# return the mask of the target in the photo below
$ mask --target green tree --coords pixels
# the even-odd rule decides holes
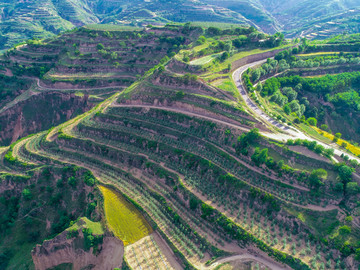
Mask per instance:
[[[334,154],[335,150],[332,148],[326,148],[323,153],[324,153],[324,155],[328,157],[332,157]]]
[[[290,104],[285,104],[283,108],[284,112],[288,115],[291,113],[291,109],[289,105]]]
[[[265,148],[261,150],[259,148],[255,148],[255,151],[251,158],[257,165],[260,165],[265,163],[268,157],[268,150],[269,149]]]
[[[297,97],[297,93],[298,92],[294,91],[292,87],[284,87],[282,90],[283,93],[285,93],[283,94],[287,96],[290,102],[296,99]]]
[[[277,163],[278,170],[279,168],[281,170],[283,167],[285,162],[283,161],[285,160],[279,160]]]
[[[206,42],[206,38],[204,36],[200,36],[197,41],[198,44],[204,44]]]
[[[329,127],[325,124],[322,124],[320,128],[325,131],[329,131]]]
[[[321,168],[312,171],[309,177],[309,183],[310,187],[314,189],[314,190],[318,190],[323,184],[324,186],[323,179],[324,181],[327,177],[327,171]]]
[[[116,52],[112,52],[110,55],[110,57],[112,60],[116,60],[118,58],[118,54]]]
[[[357,182],[350,182],[346,184],[346,190],[348,194],[354,195],[359,193],[359,186]]]
[[[189,205],[191,210],[193,210],[197,209],[198,205],[199,205],[199,201],[194,197],[191,197],[189,201]]]
[[[220,60],[223,61],[224,61],[230,57],[230,54],[227,52],[225,52],[221,55]]]
[[[104,50],[105,48],[105,46],[101,43],[99,43],[96,48],[98,49],[96,50]]]
[[[72,176],[72,178],[71,176],[68,180],[68,184],[72,187],[75,188],[77,184],[77,179],[76,178]]]
[[[313,117],[309,117],[307,120],[307,123],[312,126],[317,126],[317,119]]]
[[[342,226],[339,228],[339,233],[342,235],[347,235],[351,233],[351,227],[350,227],[346,225]]]
[[[360,248],[358,248],[357,250],[356,248],[355,255],[355,259],[359,261],[360,261]]]
[[[352,174],[354,170],[354,169],[346,165],[343,165],[338,168],[339,176],[340,179],[343,183],[345,185],[352,180]]]
[[[32,194],[30,190],[26,188],[22,191],[22,195],[25,200],[31,200],[32,198]]]
[[[345,218],[345,222],[350,223],[353,221],[353,217],[352,216],[348,216]]]
[[[294,100],[289,103],[289,104],[291,111],[297,114],[298,117],[299,115],[299,118],[302,114],[301,106],[300,105],[298,101],[296,100]]]
[[[258,83],[256,87],[256,91],[261,92],[263,87],[262,88],[262,84],[260,83]]]
[[[253,82],[257,82],[260,78],[261,74],[260,69],[256,69],[252,72],[251,77],[251,78]]]

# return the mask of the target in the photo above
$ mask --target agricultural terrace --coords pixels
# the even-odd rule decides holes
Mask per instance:
[[[150,225],[149,225],[139,211],[131,203],[127,202],[125,198],[120,195],[120,194],[109,188],[104,186],[99,186],[104,198],[104,208],[107,222],[110,229],[115,235],[117,237],[123,241],[125,246],[136,242],[146,236],[152,233],[152,229]]]
[[[125,242],[125,260],[132,268],[175,268],[174,260],[181,265],[180,269],[212,268],[219,261],[233,257],[235,263],[245,258],[269,268],[316,269],[351,269],[357,266],[360,255],[359,236],[359,188],[357,182],[358,166],[326,149],[316,142],[301,140],[278,141],[273,139],[285,136],[281,129],[265,123],[247,107],[232,79],[232,71],[248,62],[264,60],[264,64],[244,72],[243,79],[247,89],[267,113],[273,113],[276,108],[279,121],[306,128],[321,137],[311,126],[317,126],[322,120],[313,116],[315,100],[326,86],[334,87],[342,80],[345,92],[357,83],[357,72],[352,70],[358,61],[356,53],[297,57],[296,52],[307,53],[306,49],[278,51],[290,46],[280,33],[270,36],[264,35],[251,28],[202,28],[187,24],[153,28],[135,32],[119,31],[102,31],[82,29],[64,35],[63,39],[71,39],[74,45],[45,78],[40,79],[40,88],[52,80],[63,80],[63,76],[53,74],[77,73],[82,75],[84,71],[98,74],[96,62],[87,62],[85,55],[79,63],[74,50],[84,54],[87,50],[95,60],[109,67],[111,60],[101,58],[100,54],[121,50],[129,58],[136,59],[133,63],[119,62],[119,69],[132,75],[137,68],[139,75],[122,88],[114,88],[89,110],[53,128],[15,142],[7,148],[2,148],[2,169],[7,172],[27,174],[47,164],[60,167],[70,163],[89,171],[99,180],[86,180],[93,188],[97,183],[103,196],[104,220],[110,230]],[[348,72],[345,78],[328,75],[323,79],[307,79],[291,71],[303,74],[321,67],[339,72],[339,66]],[[346,107],[356,104],[335,91],[330,91],[327,99],[316,100],[325,106],[337,109],[338,100],[347,99]],[[100,92],[107,89],[104,79],[94,76],[94,85]],[[212,61],[192,66],[191,61],[219,53],[219,57],[211,57]],[[79,81],[72,85],[85,94],[89,86]],[[141,53],[137,47],[148,50],[145,59],[141,60],[132,53]],[[25,184],[22,188],[25,197],[30,197],[31,187]],[[89,219],[95,222],[102,218],[94,210]],[[159,235],[172,252],[168,252],[154,235]],[[72,179],[64,183],[71,187],[83,182]],[[95,209],[102,204],[91,201],[87,209]],[[117,38],[127,35],[126,46],[122,46]],[[46,49],[48,45],[38,45],[38,50]],[[307,92],[309,105],[304,104]],[[329,120],[331,131],[336,129]],[[285,102],[280,106],[277,97]],[[272,76],[282,72],[284,76]]]

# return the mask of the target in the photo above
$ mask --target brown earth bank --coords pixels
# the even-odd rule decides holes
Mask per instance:
[[[32,97],[18,104],[0,114],[0,145],[8,145],[22,137],[45,130],[64,122],[90,109],[93,105],[88,100],[88,96],[79,97],[69,93],[49,92],[32,96]]]
[[[37,245],[32,251],[32,256],[35,267],[36,270],[46,270],[61,265],[71,265],[73,270],[87,269],[98,270],[111,270],[117,267],[121,267],[124,253],[124,246],[122,241],[112,236],[104,236],[102,244],[99,244],[96,251],[92,246],[87,252],[83,248],[84,236],[81,228],[79,231],[79,236],[75,238],[69,238],[67,230],[50,240],[45,240],[42,245]]]
[[[293,47],[289,47],[289,48],[282,49],[278,49],[261,53],[247,56],[240,59],[232,63],[231,71],[233,72],[234,71],[240,67],[241,67],[247,64],[265,59],[270,58],[275,56],[278,52],[283,51]]]
[[[65,90],[74,90],[72,89],[86,90],[90,88],[93,89],[106,87],[111,88],[109,87],[124,88],[128,86],[132,83],[133,80],[129,78],[122,78],[124,79],[118,78],[115,79],[111,78],[107,78],[109,79],[101,80],[97,79],[93,79],[88,82],[83,80],[79,80],[72,82],[56,81],[58,82],[42,81],[38,84],[42,88],[54,90],[62,89]]]

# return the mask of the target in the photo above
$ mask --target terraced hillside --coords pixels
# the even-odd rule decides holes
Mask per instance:
[[[155,27],[147,30],[121,31],[92,30],[84,28],[43,43],[18,47],[6,54],[3,60],[4,76],[9,77],[22,67],[28,72],[34,66],[33,56],[44,71],[37,77],[26,75],[22,77],[33,81],[31,91],[72,93],[76,96],[88,95],[93,99],[92,108],[52,127],[13,142],[10,146],[1,148],[1,207],[13,209],[2,220],[9,238],[0,238],[20,245],[0,245],[1,264],[5,269],[34,268],[29,260],[18,262],[17,257],[50,236],[55,238],[36,247],[32,253],[35,264],[45,269],[45,263],[58,256],[55,248],[45,256],[41,250],[59,241],[70,239],[69,255],[79,251],[87,258],[106,256],[101,251],[111,244],[121,256],[109,261],[119,267],[137,269],[236,269],[242,267],[261,269],[354,269],[358,267],[359,245],[358,166],[354,155],[344,156],[345,150],[328,144],[319,151],[318,142],[301,140],[299,145],[283,138],[295,138],[295,134],[311,135],[311,122],[299,124],[279,124],[259,113],[250,104],[258,102],[263,110],[270,114],[269,101],[253,88],[255,83],[268,79],[262,87],[263,91],[276,74],[285,70],[307,73],[307,68],[300,66],[298,59],[295,71],[285,59],[289,48],[294,57],[312,57],[314,47],[289,43],[280,35],[268,36],[251,28],[218,29],[187,26]],[[66,209],[68,203],[76,204],[78,195],[74,192],[82,193],[85,202],[74,212],[63,213],[57,233],[72,225],[63,235],[47,234],[54,225],[54,220],[44,221],[41,214],[52,208],[43,206],[49,201]],[[17,236],[26,234],[19,226],[29,219],[43,222],[42,235],[30,240]],[[41,53],[54,54],[61,51],[54,64],[47,63]],[[53,170],[58,173],[44,173],[51,181],[38,180],[36,171]],[[265,60],[271,68],[268,73],[257,69]],[[339,69],[338,56],[327,67]],[[347,71],[357,67],[349,60],[343,67]],[[73,258],[66,262],[58,261],[62,267],[77,263]],[[279,117],[301,117],[301,105],[292,115]],[[24,93],[16,98],[27,102],[32,101]],[[6,112],[18,103],[14,100],[7,103]],[[99,261],[92,261],[106,269],[113,269]],[[61,196],[62,187],[72,191]],[[350,51],[358,45],[350,45],[343,51]],[[12,194],[2,192],[16,186]],[[113,245],[114,234],[121,243]],[[272,56],[280,60],[274,65],[272,61]],[[90,221],[77,219],[86,215]],[[5,200],[12,196],[18,199]]]
[[[0,0],[0,50],[8,49],[14,45],[35,38],[46,38],[80,26],[97,23],[114,25],[131,26],[163,25],[174,22],[192,22],[222,26],[226,23],[230,23],[234,25],[249,25],[270,34],[280,31],[284,32],[288,37],[306,37],[310,39],[319,38],[323,39],[346,32],[351,33],[358,33],[359,7],[358,1],[333,0],[317,1],[302,0],[298,1],[282,1],[254,0],[248,1],[226,0],[219,1],[215,0],[203,0],[199,1],[185,0],[164,1],[160,0],[135,1],[123,0],[77,0],[28,0],[24,1],[6,0]]]
[[[42,130],[46,130],[54,125],[65,121],[89,109],[110,96],[114,93],[129,86],[147,71],[160,62],[166,62],[169,55],[180,47],[189,44],[199,33],[199,28],[174,29],[170,27],[150,30],[136,29],[131,31],[121,28],[117,31],[96,31],[83,28],[78,31],[66,33],[60,37],[39,42],[29,42],[8,51],[1,56],[0,65],[3,86],[1,93],[2,97],[0,115],[0,120],[2,128],[0,138],[1,144],[6,145],[14,141],[18,138]],[[42,111],[48,111],[46,117],[42,116]],[[37,103],[36,107],[31,105]]]

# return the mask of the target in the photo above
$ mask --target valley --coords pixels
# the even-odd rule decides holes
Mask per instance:
[[[357,34],[318,42],[286,40],[282,34],[267,35],[251,27],[219,27],[187,23],[141,28],[86,26],[57,36],[16,46],[0,56],[0,68],[6,87],[1,87],[0,136],[0,206],[1,212],[0,269],[80,269],[84,267],[106,269],[354,269],[359,266],[360,186],[357,126],[349,120],[358,118],[359,48]],[[324,110],[315,110],[317,102],[323,104]],[[346,124],[348,131],[340,129]]]

